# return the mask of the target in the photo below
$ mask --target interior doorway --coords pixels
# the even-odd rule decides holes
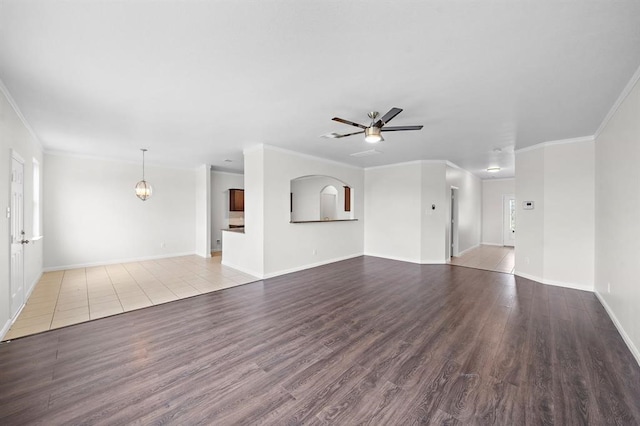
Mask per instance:
[[[320,216],[321,220],[325,221],[330,220],[335,220],[337,215],[337,190],[333,185],[328,185],[321,190],[320,197]]]
[[[516,202],[515,197],[512,193],[508,195],[503,195],[503,246],[507,246],[514,247],[516,238]]]

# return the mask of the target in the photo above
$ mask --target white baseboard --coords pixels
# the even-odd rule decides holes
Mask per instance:
[[[10,329],[13,322],[11,319],[8,319],[0,331],[0,340],[3,340],[5,335],[6,335],[9,330]]]
[[[321,266],[328,264],[359,257],[364,255],[361,253],[358,253],[325,260],[292,268],[264,274],[264,278],[270,278],[291,273],[316,267]]]
[[[564,282],[552,280],[547,280],[540,277],[519,272],[515,270],[514,275],[542,283],[542,284],[574,289],[585,291],[594,292],[594,286],[585,284]]]
[[[10,318],[6,321],[4,326],[0,330],[0,340],[2,340],[22,311],[26,305],[28,300],[36,286],[43,274],[43,272],[41,271],[26,290],[27,290],[25,294],[24,302],[14,317]]]
[[[385,259],[393,260],[411,263],[418,264],[447,264],[447,259],[418,259],[401,257],[395,256],[391,256],[377,253],[365,252],[364,255],[366,256],[377,257]]]
[[[221,263],[224,266],[226,266],[237,270],[244,273],[255,277],[261,280],[265,277],[260,273],[248,269],[238,265],[235,265],[224,260],[222,260]]]
[[[178,257],[192,255],[198,255],[194,252],[186,252],[184,253],[175,253],[152,256],[148,256],[135,258],[120,259],[103,261],[92,262],[77,264],[65,265],[46,267],[42,270],[45,272],[49,272],[70,269],[84,268],[89,267],[109,265],[123,263],[128,263],[152,260],[162,259],[174,257]]]
[[[457,256],[461,256],[466,253],[470,251],[479,247],[480,245],[481,244],[477,244],[464,250],[458,253]]]
[[[595,291],[594,292],[596,296],[605,309],[629,349],[639,365],[640,365],[640,352],[622,326],[620,322],[617,318],[613,311],[599,292]]]

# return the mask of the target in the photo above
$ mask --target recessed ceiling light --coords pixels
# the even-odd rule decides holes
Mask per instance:
[[[495,173],[500,171],[501,170],[500,167],[489,167],[491,168],[487,168],[486,171],[490,173]]]

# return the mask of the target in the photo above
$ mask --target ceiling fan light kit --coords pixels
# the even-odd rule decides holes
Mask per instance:
[[[384,139],[381,135],[381,129],[376,127],[370,127],[366,129],[365,130],[365,141],[369,143],[376,143],[382,141],[384,141]]]
[[[345,134],[339,134],[334,132],[323,136],[329,138],[339,138],[365,133],[365,141],[369,143],[376,143],[385,140],[380,133],[384,131],[397,131],[420,130],[424,127],[421,125],[387,127],[383,127],[402,111],[400,108],[394,107],[377,121],[376,120],[379,114],[377,111],[368,112],[368,115],[371,120],[371,124],[367,126],[344,119],[335,116],[332,120],[363,129],[359,131]]]

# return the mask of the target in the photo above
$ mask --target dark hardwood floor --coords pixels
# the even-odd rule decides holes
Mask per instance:
[[[424,266],[370,257],[361,257],[313,269],[14,340],[0,345],[0,424],[225,424],[404,424],[595,425],[640,423],[640,368],[597,299],[592,293],[547,286],[511,275],[449,265]]]

